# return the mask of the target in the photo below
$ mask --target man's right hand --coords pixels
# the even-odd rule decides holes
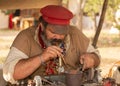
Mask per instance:
[[[56,58],[62,55],[63,50],[60,48],[56,46],[50,46],[46,48],[41,55],[42,61],[45,62],[50,61],[48,60]]]

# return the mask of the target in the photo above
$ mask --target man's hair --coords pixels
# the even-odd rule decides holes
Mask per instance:
[[[52,28],[53,31],[54,29],[54,33],[59,34],[68,34],[69,29],[69,25],[61,25],[55,24],[51,24],[45,21],[41,15],[39,19],[40,24],[41,22],[44,28],[44,31],[48,25],[51,29]]]
[[[42,16],[40,16],[39,21],[40,22],[42,23],[45,28],[47,27],[48,23],[44,20]]]

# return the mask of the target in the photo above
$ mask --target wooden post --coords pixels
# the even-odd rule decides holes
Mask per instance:
[[[96,33],[94,37],[92,45],[96,48],[96,46],[100,32],[101,31],[104,20],[107,7],[108,3],[108,0],[104,0],[102,11],[99,23],[98,27],[96,31]]]

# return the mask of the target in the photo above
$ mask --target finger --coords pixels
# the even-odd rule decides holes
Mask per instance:
[[[82,55],[80,58],[80,63],[83,64],[84,64],[85,55]]]
[[[85,64],[83,64],[82,72],[83,71],[85,70]]]
[[[81,59],[83,60],[81,60],[83,65],[82,70],[83,72],[86,68],[87,70],[88,61],[87,63],[86,56],[84,54]]]
[[[82,71],[85,71],[83,70],[87,69],[87,64],[84,60]]]
[[[49,52],[57,56],[61,56],[62,53],[59,51],[55,49],[51,49]]]
[[[63,48],[62,50],[61,48],[56,46],[52,46],[52,49],[54,49],[60,52],[63,52]]]
[[[83,64],[84,63],[84,59],[82,58],[80,58],[80,63]]]
[[[57,57],[57,54],[49,48],[48,48],[44,50],[43,55],[47,56],[50,60],[51,57]]]
[[[53,45],[50,49],[50,51],[51,51],[58,55],[59,56],[61,56],[63,54],[60,52],[64,51],[58,47],[54,46]]]
[[[59,57],[63,57],[65,56],[61,53],[59,53],[58,55]]]
[[[61,57],[62,55],[63,54],[59,51],[55,49],[57,48],[49,47],[46,51],[48,55],[49,53],[49,57],[52,59],[57,57]]]
[[[86,66],[84,61],[83,59],[83,64],[82,71],[84,71]]]

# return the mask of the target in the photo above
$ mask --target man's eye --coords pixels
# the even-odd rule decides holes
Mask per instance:
[[[49,31],[53,34],[55,34],[55,32],[53,31]]]

